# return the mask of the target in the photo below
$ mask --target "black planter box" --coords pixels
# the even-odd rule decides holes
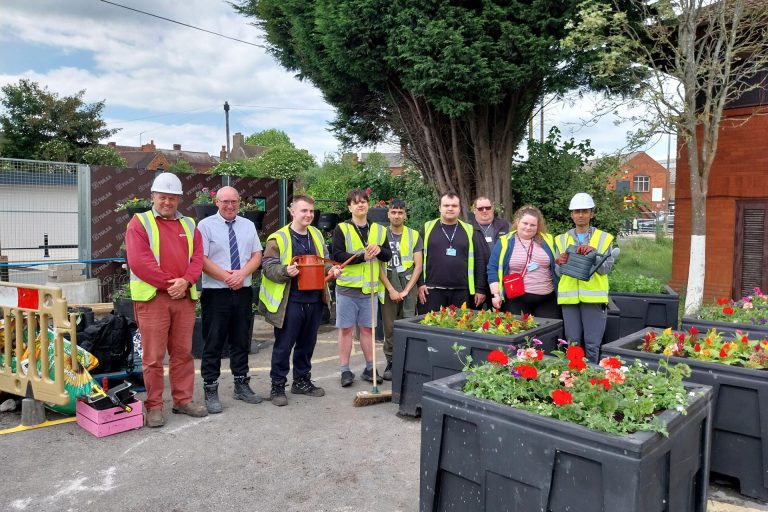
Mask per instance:
[[[711,386],[713,390],[712,439],[710,471],[738,479],[741,494],[768,502],[768,372],[764,371],[670,356],[670,363],[687,363],[693,370],[689,382]],[[650,328],[603,346],[604,355],[618,355],[628,362],[638,359],[655,367],[663,356],[637,350],[643,341],[646,333],[653,330],[658,334],[659,330]]]
[[[266,212],[262,211],[257,211],[249,211],[242,214],[243,217],[253,222],[257,231],[261,231],[263,226],[263,220]]]
[[[647,327],[671,328],[676,329],[678,325],[679,295],[665,284],[665,293],[657,294],[624,293],[612,292],[608,296],[613,300],[620,311],[620,318],[619,335],[623,337]]]
[[[394,345],[392,389],[394,403],[399,404],[399,413],[408,416],[420,416],[422,389],[424,383],[461,372],[463,368],[463,359],[470,354],[474,361],[486,361],[489,353],[494,350],[523,342],[527,339],[537,338],[543,342],[542,349],[549,353],[557,347],[558,338],[563,338],[563,327],[562,320],[537,318],[538,327],[513,336],[491,335],[419,324],[425,315],[394,321],[393,341]],[[455,342],[467,348],[461,353],[462,361],[451,347]]]
[[[692,326],[696,326],[702,333],[714,328],[723,333],[734,333],[738,330],[752,338],[758,337],[763,338],[768,337],[768,325],[757,325],[738,323],[704,320],[693,317],[684,316],[682,320],[682,329],[688,331]]]
[[[195,212],[196,218],[196,222],[198,223],[205,218],[214,215],[218,212],[218,207],[214,204],[195,204],[193,205]]]
[[[696,397],[692,398],[686,416],[672,410],[661,413],[658,418],[668,427],[669,438],[649,431],[620,436],[597,431],[464,394],[465,373],[425,384],[421,448],[420,511],[500,511],[657,512],[697,512],[706,510],[707,472],[710,429],[711,388],[695,387]]]
[[[605,344],[620,338],[620,310],[613,300],[613,299],[609,297],[609,301],[607,309],[607,316],[606,327],[603,338],[602,344]]]

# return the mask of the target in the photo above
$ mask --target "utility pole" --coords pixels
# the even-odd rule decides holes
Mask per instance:
[[[230,161],[230,140],[229,117],[229,113],[230,107],[227,100],[225,100],[224,107],[225,116],[226,134],[226,148],[227,150],[226,159]],[[229,186],[231,182],[230,176],[222,176],[223,186]]]

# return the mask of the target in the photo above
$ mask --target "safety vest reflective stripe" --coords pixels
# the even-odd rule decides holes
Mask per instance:
[[[412,267],[414,263],[414,250],[419,237],[418,233],[410,228],[404,227],[403,236],[401,240],[400,249],[401,262],[406,270]]]
[[[463,228],[467,235],[469,243],[467,267],[467,274],[469,293],[475,295],[474,270],[474,256],[473,233],[473,227],[469,224],[459,219],[458,223]],[[423,281],[426,282],[427,257],[428,255],[428,240],[431,232],[436,225],[439,219],[434,219],[425,223],[424,228],[423,253],[423,268],[422,273]]]
[[[159,232],[154,215],[151,211],[135,214],[147,233],[151,250],[158,264],[160,263],[160,249]],[[143,281],[131,271],[130,276],[130,287],[132,300],[143,302],[151,300],[156,294],[157,288]],[[188,247],[188,253],[189,261],[191,261],[194,247],[194,231],[195,225],[194,220],[188,217],[179,217],[179,221],[186,234]],[[194,300],[198,299],[197,287],[193,286],[190,289],[190,297]]]
[[[376,288],[380,298],[383,299],[383,283],[379,283],[379,268],[380,262],[375,260],[373,275],[371,276],[371,266],[368,262],[348,265],[343,269],[341,277],[337,280],[339,285],[354,288],[361,288],[364,293],[369,294],[372,288]],[[344,235],[346,252],[352,253],[362,249],[367,245],[373,244],[382,245],[386,242],[386,231],[384,227],[375,223],[370,224],[368,239],[364,244],[357,232],[353,228],[351,224],[347,222],[339,223],[339,227]]]
[[[262,275],[262,283],[259,294],[259,299],[270,313],[276,313],[283,299],[286,286],[289,283],[279,283],[272,281],[265,276],[267,275]],[[290,264],[292,257],[292,246],[289,225],[287,225],[270,235],[267,240],[275,240],[279,250],[281,264],[286,265]],[[325,257],[324,243],[322,235],[318,229],[308,225],[308,230],[314,243],[317,255],[321,257]]]
[[[569,276],[564,275],[560,277],[558,289],[558,304],[565,305],[582,303],[607,303],[609,290],[608,279],[606,275],[596,273],[587,281],[581,281]],[[600,230],[595,230],[589,241],[589,246],[596,247],[598,254],[603,255],[609,250],[614,236]],[[556,250],[558,254],[565,252],[569,244],[578,245],[575,239],[575,232],[572,230],[557,237]]]

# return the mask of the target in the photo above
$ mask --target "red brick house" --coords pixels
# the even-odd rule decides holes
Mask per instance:
[[[724,111],[719,133],[719,142],[708,185],[704,298],[705,302],[720,297],[739,298],[750,293],[755,286],[768,289],[768,159],[765,143],[768,138],[768,91],[764,88],[744,96]],[[670,285],[677,290],[684,290],[688,278],[691,226],[691,202],[689,170],[684,143],[679,140],[677,159],[676,225],[673,247],[673,269]]]
[[[670,183],[669,175],[665,167],[644,152],[634,152],[621,157],[619,174],[609,182],[609,188],[622,191],[626,194],[631,194],[636,196],[638,200],[648,205],[648,209],[654,212],[667,210],[667,199],[674,199],[674,192]]]
[[[206,152],[182,150],[181,144],[174,144],[172,149],[157,148],[152,140],[149,144],[144,144],[140,147],[118,145],[111,141],[108,146],[113,147],[127,162],[126,167],[139,169],[156,170],[160,167],[166,170],[180,159],[189,163],[197,173],[206,173],[219,162]]]

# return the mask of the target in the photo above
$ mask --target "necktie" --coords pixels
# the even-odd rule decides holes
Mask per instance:
[[[230,221],[225,221],[228,227],[229,235],[230,256],[231,262],[231,270],[236,270],[240,269],[240,260],[238,248],[237,241],[233,227],[234,220]]]

